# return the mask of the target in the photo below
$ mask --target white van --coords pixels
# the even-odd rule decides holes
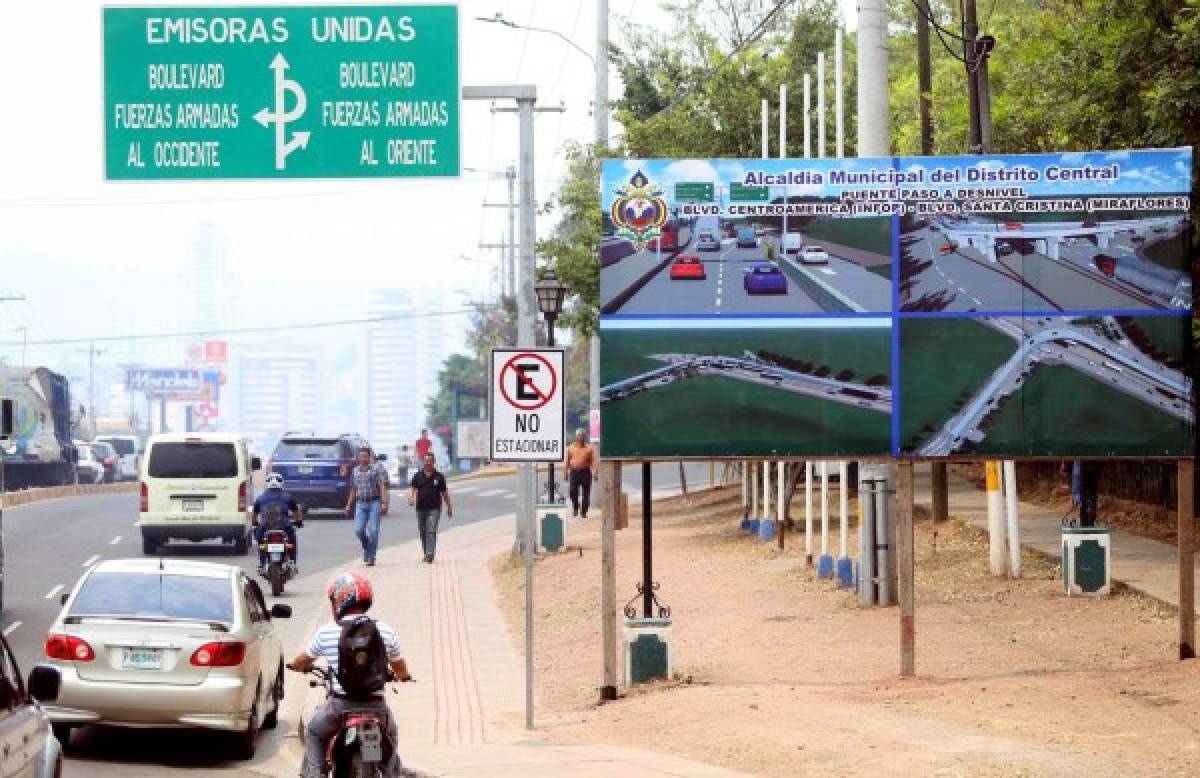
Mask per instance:
[[[253,472],[262,468],[259,458],[250,456],[246,439],[239,435],[227,433],[169,433],[152,435],[148,440],[142,461],[138,526],[142,532],[144,554],[156,554],[160,546],[172,539],[195,541],[217,539],[232,543],[236,554],[245,554],[249,546],[254,498]]]
[[[117,460],[116,476],[117,480],[137,480],[140,471],[139,450],[139,441],[137,437],[132,435],[103,435],[96,438],[97,442],[105,442],[112,446],[117,455]]]
[[[803,235],[798,232],[789,232],[782,235],[782,244],[785,254],[797,254],[801,252],[803,248]]]

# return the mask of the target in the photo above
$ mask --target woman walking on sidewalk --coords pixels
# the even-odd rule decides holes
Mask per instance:
[[[387,515],[389,496],[387,474],[380,463],[376,463],[369,448],[363,447],[358,450],[358,464],[353,471],[353,483],[348,496],[346,514],[354,519],[354,531],[362,546],[364,563],[368,566],[374,566],[378,547],[381,515]]]
[[[423,468],[411,479],[408,501],[409,506],[415,505],[418,522],[418,531],[421,539],[425,563],[432,563],[436,552],[436,535],[440,518],[442,501],[444,500],[448,519],[453,517],[453,511],[444,475],[435,469],[434,455],[430,453],[424,457]]]

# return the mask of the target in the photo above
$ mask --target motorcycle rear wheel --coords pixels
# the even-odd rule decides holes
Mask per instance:
[[[268,575],[270,582],[273,597],[278,597],[282,595],[284,589],[284,585],[282,565],[276,562],[271,562]]]

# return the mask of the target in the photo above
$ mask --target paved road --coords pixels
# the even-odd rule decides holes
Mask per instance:
[[[141,557],[140,536],[135,529],[136,495],[122,494],[46,501],[6,510],[3,518],[6,550],[3,628],[24,672],[40,659],[47,630],[60,608],[58,593],[70,589],[93,559]],[[261,734],[255,759],[245,763],[226,761],[227,744],[219,734],[192,731],[85,728],[75,733],[64,775],[133,778],[195,772],[233,775],[280,774],[280,748],[285,739],[294,736],[295,722],[282,722],[277,730]],[[294,618],[276,622],[284,649],[290,655],[302,645],[320,620],[327,618],[323,589],[336,570],[355,563],[359,552],[349,521],[334,514],[316,514],[300,532],[301,577],[290,582],[281,600],[294,606]],[[514,511],[515,481],[510,475],[451,483],[456,523],[470,523]],[[415,520],[410,509],[394,496],[392,514],[383,521],[380,563],[389,562],[389,549],[415,537]],[[250,571],[256,562],[253,556],[234,557],[216,544],[182,544],[168,546],[167,554],[237,564]],[[679,485],[679,466],[665,463],[655,465],[655,496],[673,493]],[[707,484],[707,464],[687,465],[689,484]],[[641,470],[633,466],[625,468],[626,489],[637,491]]]
[[[1012,252],[993,264],[972,248],[963,245],[945,255],[939,249],[949,244],[943,232],[921,228],[903,236],[902,245],[908,258],[901,296],[902,308],[908,310],[1007,311],[1134,310],[1166,307],[1131,285],[1107,277],[1090,265],[1090,255],[1079,246],[1064,247],[1062,259],[1055,261],[1039,254],[1019,255]]]

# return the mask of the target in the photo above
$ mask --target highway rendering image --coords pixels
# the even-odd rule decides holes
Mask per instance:
[[[889,257],[835,245],[795,231],[786,256],[780,247],[783,242],[778,228],[742,226],[705,216],[673,232],[674,245],[665,240],[660,250],[657,244],[625,255],[614,246],[601,270],[601,305],[606,314],[708,314],[712,315],[853,313],[890,311],[892,286],[888,278],[869,268],[890,265]],[[780,270],[781,288],[762,288],[745,282],[745,275],[753,273],[755,265],[773,265]],[[673,265],[681,260],[699,262],[704,270],[698,275],[678,273]]]
[[[1167,456],[1190,446],[1194,416],[1190,379],[1182,371],[1189,318],[1169,315],[1140,317],[1067,317],[1063,316],[906,319],[900,325],[901,354],[900,404],[902,451],[927,456],[1018,451],[1033,456],[1066,449],[1086,454],[1120,455],[1131,449],[1156,450]]]
[[[1182,214],[1133,219],[1021,222],[952,215],[905,221],[907,228],[901,236],[900,300],[903,311],[987,311],[991,312],[1101,310],[1132,311],[1190,308],[1191,282],[1187,267],[1187,217]]]
[[[801,450],[828,450],[885,451],[890,446],[892,401],[890,319],[834,319],[737,321],[725,327],[709,321],[663,327],[656,322],[624,322],[624,327],[605,326],[601,397],[605,434],[601,442],[603,456],[665,456],[668,451],[695,457],[718,447],[740,451],[763,446],[782,454]]]

